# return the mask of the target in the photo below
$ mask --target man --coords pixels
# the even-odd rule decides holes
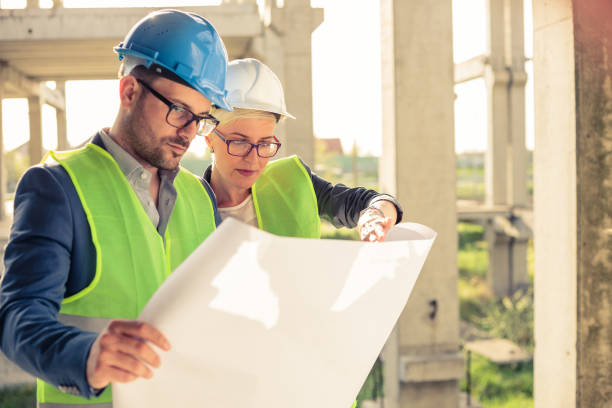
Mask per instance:
[[[137,23],[115,50],[123,61],[120,71],[120,109],[112,127],[101,130],[85,148],[68,152],[51,152],[45,164],[30,168],[20,181],[15,198],[14,221],[5,254],[6,271],[0,289],[0,344],[3,352],[25,370],[38,377],[37,398],[39,407],[112,407],[111,381],[128,382],[141,377],[151,378],[152,368],[160,366],[160,354],[150,344],[164,350],[171,348],[168,339],[151,325],[135,320],[148,300],[169,274],[212,232],[219,221],[214,196],[209,186],[178,166],[180,160],[196,134],[208,134],[219,123],[209,113],[212,104],[229,109],[225,99],[226,50],[214,27],[199,15],[172,10],[162,10],[151,14]]]

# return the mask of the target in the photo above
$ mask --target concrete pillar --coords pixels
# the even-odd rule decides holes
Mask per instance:
[[[509,296],[517,290],[528,287],[529,279],[526,266],[528,240],[531,235],[531,231],[522,219],[513,217],[509,218],[497,216],[485,223],[485,239],[489,246],[488,250],[489,258],[489,269],[487,278],[489,286],[493,294],[497,297]]]
[[[509,166],[508,177],[509,186],[508,191],[508,200],[514,206],[529,206],[527,183],[527,159],[525,119],[525,90],[527,79],[525,68],[524,23],[523,0],[505,0],[505,6],[506,20],[510,31],[507,35],[506,48],[507,64],[510,68],[509,101],[509,148],[511,160],[507,161]]]
[[[511,74],[506,70],[505,57],[505,28],[503,0],[487,0],[486,3],[488,15],[487,24],[487,42],[489,58],[488,63],[485,67],[485,82],[487,90],[488,126],[488,143],[485,158],[485,189],[486,203],[490,205],[500,205],[507,204],[508,200],[507,188],[508,184],[507,162],[508,156],[508,143],[510,139],[508,134],[509,124],[509,107],[508,86]]]
[[[535,407],[612,407],[612,110],[612,4],[607,0],[534,0],[535,161],[534,168],[535,294]]]
[[[30,135],[30,139],[28,143],[29,149],[28,147],[30,162],[31,166],[39,163],[43,156],[42,137],[42,102],[39,96],[30,96],[28,99],[29,117]]]
[[[527,154],[525,144],[525,87],[526,81],[523,30],[523,0],[486,0],[488,18],[487,27],[488,63],[485,68],[485,82],[487,89],[488,117],[488,144],[485,162],[485,181],[486,205],[505,205],[523,207],[528,205],[527,188]],[[486,226],[491,230],[486,232],[489,251],[489,264],[488,279],[494,294],[499,297],[511,294],[519,287],[529,284],[526,258],[529,233],[519,236],[507,236],[491,223]],[[505,221],[495,220],[496,224]]]
[[[286,120],[285,129],[287,135],[284,150],[285,155],[298,154],[308,165],[314,165],[314,144],[312,98],[312,69],[311,34],[322,21],[322,13],[320,9],[311,9],[309,0],[285,0],[283,8],[272,8],[271,22],[273,26],[281,31],[284,69],[282,69],[285,78],[283,83],[288,110],[298,119],[294,120]]]
[[[451,2],[443,0],[382,0],[381,5],[381,36],[382,58],[383,145],[379,171],[381,190],[395,195],[403,205],[407,219],[428,225],[438,232],[438,236],[409,301],[397,324],[399,361],[399,406],[415,408],[426,407],[458,407],[458,381],[463,375],[463,359],[459,351],[457,273],[456,254],[457,248],[456,229],[455,162],[453,128],[454,79],[453,72]],[[390,381],[394,373],[385,372],[385,381]],[[391,346],[394,340],[390,339],[386,347],[386,353]],[[385,367],[394,366],[386,362]]]
[[[383,408],[399,408],[400,404],[400,383],[399,374],[400,370],[399,357],[399,336],[397,326],[391,333],[382,351],[381,356],[383,363],[383,369],[384,373],[383,378]]]
[[[70,149],[70,145],[67,138],[67,126],[66,111],[56,108],[57,135],[58,140],[57,147],[58,150],[66,150]],[[56,81],[56,90],[60,92],[65,99],[65,81]]]
[[[283,44],[282,38],[275,29],[268,27],[264,27],[261,35],[253,39],[249,53],[252,56],[261,60],[270,67],[280,80],[287,97],[287,88],[285,72],[285,66]],[[287,122],[294,121],[291,119],[285,119],[276,125],[275,134],[282,144],[278,157],[285,157],[291,155],[288,150],[287,129]],[[287,105],[290,113],[294,114],[291,105]],[[312,162],[308,165],[315,165]]]

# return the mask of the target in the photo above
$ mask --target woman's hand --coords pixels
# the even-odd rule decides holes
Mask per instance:
[[[389,230],[392,228],[396,221],[397,217],[397,212],[395,206],[390,201],[380,200],[374,203],[365,209],[360,213],[360,217],[358,221],[358,228],[361,240],[368,242],[380,242],[384,241]]]

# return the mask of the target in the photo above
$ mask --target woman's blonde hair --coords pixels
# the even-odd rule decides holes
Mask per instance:
[[[239,108],[234,108],[232,112],[230,112],[216,107],[210,112],[219,122],[219,126],[223,126],[228,124],[236,120],[241,119],[263,119],[268,118],[272,119],[276,122],[278,122],[280,118],[280,115],[271,112],[259,110]]]

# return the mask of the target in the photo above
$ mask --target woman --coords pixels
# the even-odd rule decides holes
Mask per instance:
[[[358,228],[361,239],[367,241],[383,241],[389,229],[401,220],[402,209],[393,197],[360,187],[349,188],[341,184],[333,185],[314,174],[301,160],[294,156],[270,162],[270,158],[274,157],[281,145],[274,135],[276,124],[285,117],[295,118],[286,111],[282,86],[278,78],[266,65],[255,59],[233,60],[228,66],[227,78],[228,100],[234,111],[230,112],[218,108],[212,113],[219,121],[217,128],[206,137],[207,145],[214,154],[213,164],[207,169],[203,176],[210,184],[216,196],[221,218],[233,217],[276,235],[320,238],[320,216],[326,219],[338,227]]]

